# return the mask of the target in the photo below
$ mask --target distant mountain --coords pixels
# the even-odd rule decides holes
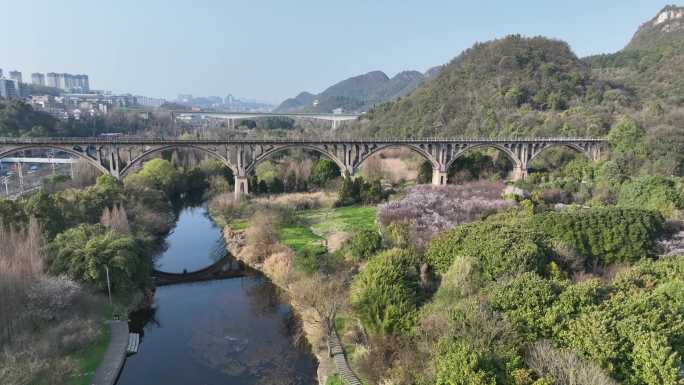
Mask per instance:
[[[365,115],[357,126],[366,135],[423,136],[443,135],[456,136],[497,136],[573,134],[594,136],[606,134],[611,121],[602,117],[603,111],[631,103],[634,96],[617,85],[602,81],[593,76],[588,65],[577,58],[566,43],[541,37],[527,38],[514,35],[502,39],[476,44],[444,66],[433,69],[427,73],[433,78],[424,81],[417,89],[399,100],[375,106]]]
[[[663,102],[671,104],[680,105],[684,103],[684,7],[668,6],[663,9],[653,18],[642,25],[625,48],[617,53],[589,57],[584,60],[590,64],[596,76],[609,81],[622,83],[631,88],[638,94],[642,102],[646,103]]]
[[[347,79],[333,85],[317,95],[306,92],[302,92],[294,98],[287,99],[277,107],[276,112],[331,112],[338,107],[348,112],[360,112],[365,111],[375,104],[386,102],[408,94],[420,84],[426,77],[418,71],[403,71],[390,78],[382,71],[373,71],[368,73]]]

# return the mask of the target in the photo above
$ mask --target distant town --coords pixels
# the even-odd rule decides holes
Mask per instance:
[[[110,91],[91,89],[90,77],[86,74],[54,73],[32,73],[30,77],[30,83],[24,79],[22,72],[17,70],[8,71],[7,75],[0,67],[0,97],[11,99],[20,99],[31,105],[34,109],[48,113],[61,120],[76,119],[86,116],[105,115],[110,112],[120,110],[142,109],[146,110],[162,108],[173,109],[209,109],[219,111],[246,112],[270,112],[275,106],[262,102],[237,98],[230,94],[225,97],[216,96],[194,97],[190,94],[179,94],[175,100],[170,100],[126,93],[116,94]]]

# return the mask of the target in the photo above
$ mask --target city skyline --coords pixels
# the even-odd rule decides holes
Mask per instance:
[[[30,81],[30,74],[53,72],[88,73],[94,82],[93,88],[171,99],[181,94],[226,96],[232,94],[276,104],[302,91],[319,92],[342,79],[379,69],[391,76],[403,70],[424,70],[446,63],[473,44],[517,33],[527,36],[542,35],[567,41],[578,56],[615,52],[625,45],[640,24],[656,15],[668,3],[634,0],[596,3],[586,0],[565,4],[549,4],[540,0],[526,1],[526,8],[497,1],[486,1],[477,3],[427,1],[420,8],[387,2],[368,4],[359,1],[341,6],[309,1],[301,2],[296,6],[267,1],[248,5],[237,2],[200,1],[191,7],[174,1],[137,3],[127,0],[113,4],[93,4],[78,0],[58,4],[36,1],[0,3],[0,8],[17,15],[31,14],[37,25],[46,26],[13,34],[22,26],[21,17],[10,18],[0,28],[0,33],[12,37],[0,50],[5,73],[17,69],[23,73],[25,82]],[[55,17],[65,21],[56,27],[67,44],[49,44],[48,21]]]

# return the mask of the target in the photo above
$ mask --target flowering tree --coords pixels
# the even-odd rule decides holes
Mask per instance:
[[[495,182],[482,180],[461,185],[436,186],[428,185],[420,185],[411,189],[403,199],[386,203],[379,206],[378,219],[381,225],[386,228],[392,225],[405,225],[409,231],[407,235],[417,249],[424,249],[429,241],[435,234],[459,224],[469,222],[495,212],[511,207],[516,203],[502,199],[502,195],[505,185],[501,182]]]

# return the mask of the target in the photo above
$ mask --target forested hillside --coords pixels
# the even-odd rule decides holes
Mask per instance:
[[[668,6],[655,17],[642,25],[625,48],[617,53],[590,57],[585,60],[592,66],[594,74],[602,79],[619,82],[634,90],[645,104],[657,105],[663,109],[665,104],[678,106],[684,103],[684,8]]]
[[[515,35],[485,43],[478,43],[454,59],[433,79],[426,82],[405,98],[378,106],[369,112],[362,123],[362,131],[373,135],[464,136],[484,136],[569,135],[575,134],[597,136],[606,134],[612,122],[614,113],[635,103],[634,94],[619,85],[601,80],[592,75],[590,68],[575,55],[566,43],[541,37],[527,38]]]

